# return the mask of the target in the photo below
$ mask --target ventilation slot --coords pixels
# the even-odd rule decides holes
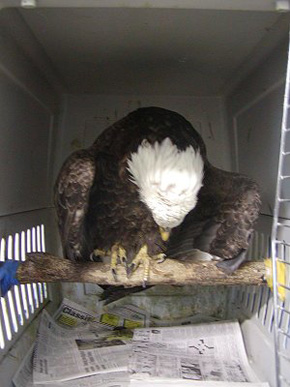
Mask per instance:
[[[38,310],[44,306],[48,298],[47,284],[43,283],[21,284],[12,288],[5,297],[0,298],[1,305],[0,318],[0,359],[5,355],[22,332],[27,324],[32,320]],[[45,252],[45,229],[43,224],[14,235],[9,235],[7,239],[2,238],[0,242],[0,261],[11,260],[24,261],[27,252]]]

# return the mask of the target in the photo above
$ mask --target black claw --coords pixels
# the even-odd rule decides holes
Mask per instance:
[[[101,256],[98,256],[93,253],[91,253],[90,256],[90,260],[94,262],[100,262],[103,260],[99,257]]]
[[[137,266],[133,263],[128,266],[126,266],[127,277],[128,277],[132,274],[136,267]]]
[[[147,286],[147,280],[143,279],[142,286],[144,290]]]
[[[124,257],[123,256],[121,260],[124,265],[127,266],[127,259]]]
[[[111,271],[115,281],[117,282],[118,281],[116,269],[112,268],[114,269],[111,269]]]

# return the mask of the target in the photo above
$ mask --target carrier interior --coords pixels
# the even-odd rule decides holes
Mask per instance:
[[[62,163],[73,150],[89,146],[103,129],[138,107],[158,106],[177,111],[188,119],[202,136],[206,144],[209,160],[217,167],[246,174],[257,180],[261,187],[263,205],[249,257],[253,259],[264,258],[268,255],[276,186],[280,134],[287,63],[289,19],[289,1],[258,1],[248,2],[238,1],[126,1],[120,6],[118,2],[66,1],[38,1],[37,6],[27,9],[15,1],[1,1],[3,8],[0,13],[0,166],[0,198],[1,260],[10,255],[22,255],[25,244],[28,249],[44,249],[58,255],[62,255],[53,205],[53,182]],[[210,317],[223,319],[238,318],[241,322],[248,355],[258,376],[274,386],[276,382],[275,354],[273,344],[273,307],[270,290],[265,287],[213,287],[207,284],[203,287],[187,286],[183,288],[158,287],[120,301],[144,307],[153,315],[168,320],[197,314],[201,322]],[[36,284],[22,321],[11,327],[11,337],[6,340],[3,332],[2,359],[0,364],[1,386],[11,386],[11,378],[35,336],[38,313],[43,306],[53,312],[63,296],[95,309],[98,287],[94,285],[74,284],[54,284],[44,288]],[[290,381],[289,362],[281,363],[283,376]],[[280,322],[289,334],[289,312]],[[290,215],[285,205],[284,216],[286,222]],[[33,1],[23,1],[24,5],[33,6]],[[288,298],[285,308],[290,311]],[[282,238],[287,240],[287,232]]]

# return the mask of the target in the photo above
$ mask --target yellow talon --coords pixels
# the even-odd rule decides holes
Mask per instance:
[[[161,227],[159,227],[159,231],[162,239],[164,242],[168,241],[170,235],[170,231],[167,230]]]
[[[127,260],[126,250],[123,247],[119,246],[118,253],[118,255],[122,263],[125,263]]]
[[[126,251],[123,247],[118,244],[114,244],[116,245],[113,245],[110,251],[111,263],[111,270],[112,274],[114,277],[115,281],[117,281],[117,266],[119,262],[119,260],[123,263],[125,263],[127,258]]]
[[[139,263],[143,263],[144,267],[143,283],[143,287],[146,287],[146,283],[148,282],[150,267],[150,258],[151,258],[148,254],[148,250],[147,245],[145,245],[141,247],[141,248],[134,259],[131,263],[129,267],[127,269],[127,274],[129,275],[141,264]]]
[[[116,269],[118,261],[118,249],[119,249],[118,245],[114,245],[111,250],[111,270],[113,275],[115,279],[116,280],[117,280]]]

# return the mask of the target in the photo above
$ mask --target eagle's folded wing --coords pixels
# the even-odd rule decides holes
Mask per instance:
[[[83,254],[85,254],[86,246],[83,229],[86,212],[88,207],[90,190],[94,180],[95,174],[95,163],[94,159],[87,150],[82,150],[74,153],[66,160],[60,172],[54,188],[54,200],[58,218],[59,229],[63,247],[63,252],[65,257],[71,260],[84,260]]]
[[[261,204],[258,185],[251,179],[242,175],[221,170],[208,165],[205,175],[204,184],[200,192],[197,205],[187,216],[181,226],[173,230],[167,253],[169,257],[180,259],[209,259],[210,255],[212,259],[225,260],[223,263],[218,263],[218,267],[225,271],[230,272],[235,271],[245,259],[245,254],[250,242],[250,238],[259,214]],[[210,254],[206,255],[197,252],[196,250]]]

